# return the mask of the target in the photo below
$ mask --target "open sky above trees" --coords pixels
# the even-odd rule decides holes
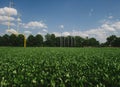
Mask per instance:
[[[120,0],[11,0],[15,3],[12,6],[12,8],[9,8],[9,4],[10,0],[0,0],[0,35],[5,35],[3,34],[7,33],[8,27],[7,28],[8,20],[8,14],[10,14],[11,27],[10,28],[13,33],[16,29],[17,31],[17,21],[19,20],[20,22],[19,32],[22,33],[24,33],[28,35],[30,34],[34,35],[39,34],[45,35],[47,33],[55,34],[56,36],[60,36],[62,31],[62,35],[65,36],[71,35],[71,36],[92,37],[93,37],[100,41],[101,42],[105,42],[107,37],[111,35],[115,35],[119,37],[120,35]],[[20,18],[18,19],[18,14],[20,14]]]

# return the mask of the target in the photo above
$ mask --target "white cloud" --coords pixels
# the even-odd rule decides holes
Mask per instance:
[[[24,31],[24,34],[28,34],[28,35],[33,33],[30,31]]]
[[[3,22],[0,24],[8,26],[8,22]],[[17,26],[13,23],[10,23],[10,26]]]
[[[86,37],[91,37],[89,38],[93,37],[100,41],[101,42],[105,42],[107,37],[111,35],[115,35],[120,36],[120,21],[116,21],[118,22],[104,22],[100,27],[93,29],[91,29],[83,31],[78,31],[74,30],[71,32],[63,32],[62,35],[65,36],[71,34],[69,35],[76,36],[80,36],[85,38]],[[61,36],[61,33],[59,32],[52,32],[57,36]]]
[[[52,33],[56,35],[54,36],[60,36],[62,35],[58,32],[54,32]]]
[[[42,31],[47,33],[48,31],[49,30],[43,29]]]
[[[6,33],[1,33],[0,31],[0,36],[2,36]]]
[[[112,16],[108,16],[108,19],[112,19],[114,17]]]
[[[0,16],[0,21],[6,21],[11,20],[9,21],[14,21],[16,19],[14,17],[10,17],[3,15],[5,16],[1,15]]]
[[[42,33],[40,32],[36,33],[42,35]]]
[[[101,27],[102,29],[110,31],[115,31],[115,28],[112,27],[111,24],[103,24]]]
[[[59,28],[64,29],[64,25],[60,25]]]
[[[16,26],[16,24],[12,22],[15,22],[16,20],[15,16],[17,15],[17,10],[15,8],[3,7],[5,8],[0,8],[0,24],[2,25],[6,25],[7,27],[8,23],[8,19],[10,22],[10,26]]]
[[[9,15],[14,16],[12,15],[17,15],[17,10],[15,8],[3,7],[5,8],[0,8],[0,15]]]
[[[118,30],[120,30],[120,21],[116,22],[113,24],[112,23],[112,27]]]
[[[15,26],[15,23],[12,23],[16,20],[15,19],[14,17],[11,17],[0,15],[0,24],[2,25],[6,25],[7,27],[9,23],[8,20],[10,20],[10,26]]]
[[[93,37],[100,41],[101,42],[105,42],[107,37],[111,35],[118,35],[118,33],[120,33],[119,29],[120,31],[120,24],[119,26],[120,22],[116,22],[110,23],[111,22],[107,22],[103,24],[99,27],[99,28],[87,30],[88,31],[81,32],[88,35],[88,37]]]
[[[17,21],[21,22],[22,20],[19,18],[17,18]]]
[[[45,23],[36,21],[32,21],[26,24],[24,24],[24,28],[28,28],[37,29],[47,28],[47,25]]]
[[[64,32],[62,33],[58,32],[54,32],[52,33],[56,35],[54,36],[61,36],[61,35],[66,37],[67,36],[71,35],[70,34],[70,32]]]
[[[68,32],[63,32],[62,35],[65,36],[69,36],[71,34]]]
[[[89,35],[85,33],[86,32],[80,31],[73,30],[71,33],[72,36],[78,36],[87,37]]]
[[[65,37],[70,35],[73,36],[78,36],[87,37],[89,35],[84,33],[85,32],[78,31],[74,31],[72,32],[62,32],[62,36],[66,36]],[[55,34],[57,36],[61,36],[61,33],[59,32],[53,32],[53,34]]]
[[[87,35],[89,36],[87,37],[93,37],[100,41],[101,42],[105,42],[107,37],[106,34],[107,31],[101,28],[96,28],[98,29],[93,29],[82,32]]]
[[[94,9],[90,9],[89,16],[93,16],[92,15],[94,11]]]
[[[14,29],[7,29],[6,31],[7,33],[11,33],[16,35],[20,34]]]
[[[26,38],[29,38],[27,37],[33,33],[30,31],[24,31],[24,34]]]

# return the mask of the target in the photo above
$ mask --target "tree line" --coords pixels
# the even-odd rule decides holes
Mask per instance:
[[[109,47],[107,46],[114,47],[120,47],[120,37],[118,37],[114,35],[110,36],[106,38],[106,42],[105,43],[101,43],[94,38],[87,38],[89,37],[84,38],[80,36],[62,36],[56,37],[55,34],[46,34],[44,38],[42,35],[38,34],[35,36],[34,35],[30,35],[26,38],[27,46],[30,47]],[[6,34],[2,36],[0,36],[0,46],[8,46],[23,47],[24,43],[24,35],[21,34],[17,35],[12,34],[10,35]]]

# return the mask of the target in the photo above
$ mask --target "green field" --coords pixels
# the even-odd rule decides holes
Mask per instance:
[[[120,87],[120,48],[23,48],[1,47],[0,50],[0,86],[3,87]]]

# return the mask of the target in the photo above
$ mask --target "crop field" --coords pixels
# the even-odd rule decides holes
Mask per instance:
[[[0,87],[120,87],[120,48],[29,48],[5,47],[1,47],[0,50]]]

